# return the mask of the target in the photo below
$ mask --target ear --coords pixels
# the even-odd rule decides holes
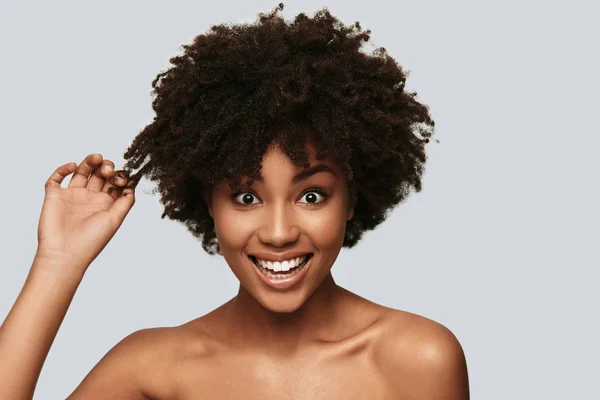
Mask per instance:
[[[211,196],[205,196],[205,201],[207,205],[210,217],[214,219],[212,204],[211,200],[209,197]]]
[[[355,212],[355,208],[357,200],[357,193],[356,189],[354,185],[350,188],[349,201],[349,203],[347,217],[347,221],[351,220],[354,216]]]
[[[212,194],[211,189],[204,186],[202,191],[204,200],[207,205],[210,217],[214,219],[212,205]]]

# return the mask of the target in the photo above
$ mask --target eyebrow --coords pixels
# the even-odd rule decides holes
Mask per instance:
[[[337,176],[334,170],[326,165],[323,164],[320,164],[304,169],[294,176],[291,183],[295,184],[310,177],[311,176],[321,172],[328,172],[336,176]],[[259,181],[263,181],[262,176],[257,179]]]

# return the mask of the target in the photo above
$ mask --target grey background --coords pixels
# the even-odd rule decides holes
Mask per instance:
[[[288,19],[303,11],[311,15],[323,5],[347,24],[357,21],[372,31],[373,47],[384,46],[410,73],[407,84],[432,111],[440,144],[429,144],[429,162],[421,191],[399,206],[382,226],[366,235],[357,248],[342,251],[333,270],[337,283],[375,302],[426,316],[449,327],[462,343],[468,361],[472,399],[599,399],[600,391],[594,382],[599,376],[598,272],[598,123],[598,6],[593,1],[401,2],[374,0],[359,4],[340,1],[287,1],[283,15]],[[122,154],[135,135],[153,119],[149,84],[179,50],[215,22],[253,22],[259,12],[269,12],[278,1],[111,1],[95,2],[57,1],[0,1],[0,117],[2,185],[0,235],[0,319],[4,319],[20,291],[36,249],[36,233],[45,180],[57,166],[70,161],[80,162],[88,153],[98,152],[122,166]],[[162,209],[148,182],[141,182],[136,205],[113,240],[91,266],[72,303],[39,379],[36,399],[64,399],[112,346],[131,332],[147,327],[176,325],[205,314],[235,295],[239,283],[221,258],[208,256],[183,225],[160,217]]]

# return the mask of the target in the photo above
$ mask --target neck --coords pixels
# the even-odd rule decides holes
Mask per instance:
[[[312,342],[320,337],[339,321],[340,301],[343,294],[343,289],[337,286],[330,272],[319,287],[315,291],[298,309],[292,312],[280,313],[269,310],[260,304],[241,284],[237,295],[229,303],[230,320],[235,324],[235,329],[231,330],[232,334],[231,338],[238,339],[244,343],[251,343],[259,348],[267,347],[278,351],[291,352],[302,344]]]

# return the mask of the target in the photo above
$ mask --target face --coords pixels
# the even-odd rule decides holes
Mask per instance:
[[[346,222],[353,217],[353,209],[341,166],[334,158],[328,157],[322,160],[315,160],[315,148],[309,143],[308,148],[311,155],[309,168],[297,167],[276,145],[269,148],[263,157],[260,180],[255,181],[248,191],[237,193],[231,190],[227,180],[213,187],[211,199],[211,215],[214,219],[217,238],[224,257],[245,290],[267,309],[276,312],[291,312],[297,310],[319,286],[328,274],[343,244]],[[291,262],[273,263],[268,262],[283,259]],[[291,268],[286,272],[270,270]]]

